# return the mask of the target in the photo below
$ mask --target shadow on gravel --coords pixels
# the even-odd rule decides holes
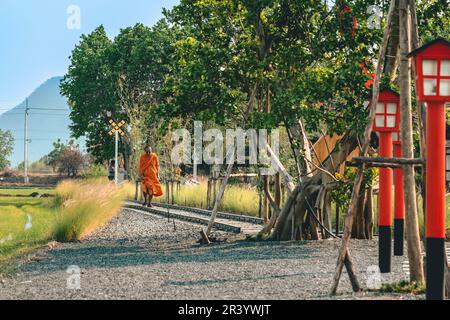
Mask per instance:
[[[108,245],[83,246],[83,242],[76,246],[56,249],[48,252],[46,258],[40,261],[27,263],[20,268],[22,272],[30,272],[45,273],[59,271],[65,271],[69,265],[79,265],[82,269],[97,268],[114,268],[160,264],[185,263],[194,262],[199,263],[230,262],[266,260],[276,259],[291,260],[299,260],[308,258],[313,250],[307,246],[303,246],[299,243],[290,243],[264,242],[258,243],[245,241],[209,246],[197,246],[178,248],[156,249],[139,245],[125,244],[120,240]]]
[[[311,276],[307,273],[301,272],[303,273],[298,273],[283,275],[276,275],[256,277],[248,277],[236,279],[205,279],[193,281],[168,281],[164,283],[164,285],[179,286],[203,286],[213,284],[236,283],[246,281],[255,281],[264,280],[264,281],[272,279],[286,279],[292,277],[297,277],[296,281],[298,281],[298,277],[303,277],[308,278],[306,277]]]

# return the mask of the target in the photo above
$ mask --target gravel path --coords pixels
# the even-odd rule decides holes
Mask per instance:
[[[217,232],[214,236],[227,241],[204,248],[197,244],[200,226],[177,221],[175,225],[163,218],[151,215],[145,215],[133,210],[124,211],[106,227],[79,243],[62,244],[53,249],[41,249],[20,266],[16,274],[9,278],[0,280],[0,299],[330,299],[327,295],[334,272],[339,241],[331,240],[312,242],[262,243],[246,242],[238,236]],[[351,244],[351,251],[361,284],[366,285],[366,271],[369,266],[377,265],[377,241],[363,241],[353,240]],[[353,295],[345,272],[337,299],[411,299],[424,298],[407,295],[390,296],[368,293]],[[402,269],[403,258],[393,257],[393,274],[383,277],[383,281],[390,282],[406,279],[406,275]],[[80,289],[74,289],[77,285],[77,277],[67,273],[68,266],[77,266],[81,269]]]

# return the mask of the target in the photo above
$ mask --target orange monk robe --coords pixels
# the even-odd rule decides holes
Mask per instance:
[[[162,196],[163,194],[162,188],[159,179],[158,180],[159,162],[158,157],[153,152],[149,155],[145,154],[141,156],[140,160],[139,169],[139,173],[142,178],[142,191],[153,196],[158,197]]]

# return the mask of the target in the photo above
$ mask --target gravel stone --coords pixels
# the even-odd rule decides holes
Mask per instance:
[[[179,221],[169,222],[164,218],[125,208],[118,217],[83,241],[39,250],[20,265],[16,274],[0,281],[0,300],[17,299],[83,300],[128,299],[172,300],[179,299],[257,299],[331,299],[328,295],[335,268],[340,240],[328,240],[309,242],[248,242],[241,236],[216,231],[213,236],[224,241],[210,246],[201,246],[197,243],[202,226]],[[352,240],[350,250],[361,285],[366,286],[367,278],[366,273],[368,266],[377,266],[377,241]],[[423,296],[365,293],[353,294],[345,270],[339,288],[340,295],[332,299],[424,299]],[[392,257],[392,274],[382,275],[382,281],[388,283],[407,279],[407,274],[401,269],[406,257]],[[69,266],[78,266],[80,270],[80,289],[70,289],[67,281],[74,278],[67,271]]]

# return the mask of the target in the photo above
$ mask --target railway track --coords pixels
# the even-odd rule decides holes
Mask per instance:
[[[410,271],[409,265],[409,261],[407,260],[405,260],[402,265],[402,268],[406,275],[409,277]],[[446,247],[446,249],[447,261],[450,266],[450,248],[447,244]],[[423,257],[425,257],[425,253],[422,253]]]
[[[153,208],[143,207],[139,202],[131,201],[126,201],[123,206],[126,208],[149,214],[159,215],[160,216],[183,221],[194,223],[205,226],[209,223],[212,211],[208,210],[182,206],[162,204],[153,204]],[[252,235],[257,234],[262,228],[264,224],[263,219],[248,216],[219,212],[215,221],[214,228],[218,230],[239,234]]]

